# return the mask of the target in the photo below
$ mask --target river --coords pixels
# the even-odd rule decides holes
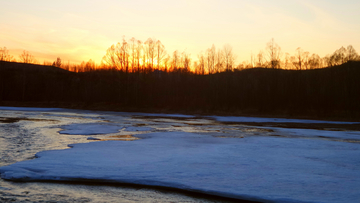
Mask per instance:
[[[142,139],[149,133],[159,133],[180,132],[210,137],[217,139],[233,139],[234,144],[240,141],[248,144],[255,140],[264,149],[268,149],[272,152],[282,147],[279,143],[302,143],[297,146],[302,150],[318,150],[315,154],[307,154],[299,160],[306,164],[330,163],[334,170],[343,170],[345,175],[342,179],[351,178],[349,185],[357,188],[356,181],[360,177],[360,173],[356,165],[351,165],[357,157],[348,160],[330,157],[326,154],[330,148],[338,149],[342,153],[347,149],[346,153],[355,155],[359,154],[360,133],[357,129],[360,123],[333,122],[285,119],[233,117],[208,117],[180,115],[111,112],[102,112],[79,110],[57,109],[17,108],[0,107],[0,167],[7,166],[19,162],[36,159],[35,154],[42,151],[67,149],[69,144],[99,142],[113,140],[119,142],[137,142],[138,137]],[[143,185],[103,184],[89,182],[88,184],[76,182],[72,183],[51,181],[47,182],[16,182],[0,179],[0,202],[232,202],[232,199],[168,188],[156,188]],[[337,200],[344,201],[341,197],[343,190],[339,194],[319,196],[323,191],[308,197],[301,197],[291,194],[282,194],[282,190],[275,190],[270,194],[276,194],[280,199],[284,197],[293,200],[305,201],[323,199],[333,202],[334,196],[340,196]],[[274,196],[269,195],[265,197],[253,190],[243,188],[246,193],[253,197],[259,196],[260,201]],[[242,166],[247,167],[262,161],[262,157],[247,159],[247,163],[242,163]],[[259,168],[260,173],[269,171],[269,165],[263,164]],[[353,196],[345,197],[354,200],[358,195],[355,190]],[[321,171],[321,177],[330,175],[326,171]],[[231,142],[222,142],[215,146],[223,146]],[[313,169],[311,178],[319,172]],[[294,171],[289,171],[291,177],[298,173]],[[265,140],[271,144],[266,145],[262,144]],[[337,184],[336,178],[331,184]],[[281,172],[289,173],[284,168]],[[201,137],[204,142],[210,141]],[[303,181],[295,178],[295,182]],[[351,176],[345,177],[348,172]],[[288,160],[281,158],[282,162]],[[249,154],[249,157],[256,156]],[[291,149],[286,149],[291,153]]]

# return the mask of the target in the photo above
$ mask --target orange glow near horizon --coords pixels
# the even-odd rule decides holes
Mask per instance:
[[[281,48],[283,53],[295,54],[298,47],[311,53],[317,53],[322,57],[333,52],[343,46],[353,45],[356,50],[360,51],[360,42],[357,38],[360,34],[360,14],[357,10],[360,6],[360,2],[345,0],[341,2],[333,0],[325,1],[282,1],[278,0],[270,1],[251,0],[238,1],[228,0],[190,1],[186,0],[174,1],[156,0],[151,2],[142,0],[131,1],[99,0],[87,2],[85,7],[83,1],[74,1],[64,0],[60,2],[16,0],[18,1],[4,1],[0,9],[0,40],[0,47],[6,47],[10,50],[10,54],[16,59],[23,50],[27,50],[37,59],[40,64],[46,61],[52,62],[58,57],[67,62],[78,64],[91,59],[99,65],[108,47],[122,41],[124,36],[127,41],[133,37],[144,42],[150,37],[161,40],[169,55],[177,50],[191,54],[192,62],[197,61],[197,55],[205,51],[214,44],[217,49],[222,48],[226,44],[230,44],[236,57],[236,63],[251,60],[251,54],[255,55],[265,48],[270,39],[274,38],[276,42]]]

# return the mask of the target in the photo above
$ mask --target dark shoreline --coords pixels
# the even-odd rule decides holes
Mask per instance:
[[[360,118],[356,117],[350,116],[346,112],[335,115],[321,115],[304,112],[296,114],[292,113],[283,112],[273,113],[261,113],[257,111],[252,111],[250,110],[246,111],[230,110],[226,111],[212,110],[191,110],[177,109],[155,108],[147,108],[125,107],[119,104],[115,103],[102,102],[96,103],[74,102],[29,102],[7,101],[0,101],[0,106],[13,107],[25,107],[48,108],[61,108],[82,110],[103,111],[126,112],[158,113],[171,114],[180,114],[200,116],[237,116],[252,117],[275,118],[300,119],[333,121],[360,122]]]
[[[5,106],[40,107],[52,107],[106,111],[140,112],[153,113],[176,113],[196,115],[247,116],[309,119],[347,121],[360,121],[360,61],[350,61],[341,65],[321,69],[303,70],[291,70],[256,68],[217,73],[209,75],[200,75],[180,70],[171,72],[150,70],[129,73],[118,70],[97,70],[85,72],[72,72],[56,67],[0,61],[0,105]]]

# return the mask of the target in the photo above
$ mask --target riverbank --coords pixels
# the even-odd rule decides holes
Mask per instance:
[[[122,106],[121,104],[105,102],[94,103],[76,102],[32,102],[4,101],[0,101],[0,106],[17,107],[27,107],[50,108],[58,108],[75,109],[82,110],[105,111],[128,112],[158,113],[175,114],[182,114],[202,116],[216,115],[219,116],[238,116],[253,117],[276,118],[303,119],[319,120],[334,121],[339,121],[360,122],[360,115],[349,112],[323,112],[321,115],[317,112],[310,111],[306,112],[303,111],[294,113],[284,112],[278,112],[266,113],[260,112],[256,110],[233,110],[229,109],[225,110],[212,110],[190,109],[182,109],[160,108],[145,108],[147,107],[139,108]]]
[[[129,73],[118,70],[97,70],[86,72],[71,72],[55,67],[5,62],[0,62],[0,106],[53,107],[107,111],[143,112],[154,113],[177,113],[197,115],[250,116],[313,119],[327,120],[360,121],[360,82],[360,62],[353,61],[339,66],[310,70],[289,70],[257,68],[217,73],[209,75],[201,75],[185,72],[166,72],[150,71]]]

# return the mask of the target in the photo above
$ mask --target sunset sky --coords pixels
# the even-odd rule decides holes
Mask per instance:
[[[28,50],[41,64],[44,60],[53,61],[59,56],[65,61],[76,63],[92,59],[99,64],[108,47],[122,40],[123,36],[127,39],[134,38],[144,41],[150,37],[158,39],[164,44],[168,53],[178,50],[187,52],[196,60],[199,53],[214,45],[218,48],[222,48],[226,44],[230,44],[237,57],[237,62],[249,60],[251,53],[256,54],[261,50],[265,49],[267,43],[273,38],[283,51],[293,55],[298,47],[311,53],[317,53],[322,57],[333,52],[342,46],[352,45],[359,53],[360,49],[360,0],[354,0],[229,0],[133,0],[129,1],[119,0],[16,0],[0,0],[0,47],[6,47],[10,50],[10,54],[17,58],[21,50]]]

